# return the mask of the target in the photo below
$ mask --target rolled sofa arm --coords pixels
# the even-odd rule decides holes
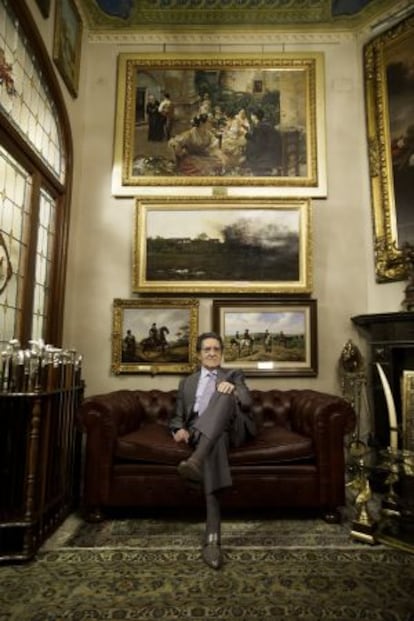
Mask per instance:
[[[120,390],[104,394],[97,395],[86,398],[78,411],[78,424],[86,436],[85,445],[84,474],[83,485],[83,501],[87,519],[94,521],[102,519],[101,507],[106,505],[109,497],[114,461],[114,456],[117,439],[120,435],[124,435],[137,430],[146,420],[162,421],[166,424],[175,406],[176,398],[176,390],[167,391],[153,390]]]
[[[291,407],[291,419],[293,427],[308,436],[312,437],[315,449],[315,454],[320,474],[319,483],[320,500],[327,508],[324,519],[329,522],[338,522],[339,514],[336,508],[345,503],[345,454],[344,439],[347,434],[354,430],[356,422],[356,415],[354,410],[348,402],[340,397],[309,390],[295,392],[292,396]]]
[[[118,390],[110,393],[92,396],[85,399],[78,412],[78,420],[80,428],[86,434],[83,491],[83,497],[89,520],[97,520],[102,519],[98,509],[104,504],[108,496],[113,463],[113,456],[115,444],[118,436],[138,428],[145,415],[139,396],[139,391],[129,390]]]
[[[320,435],[324,433],[331,425],[335,426],[341,438],[354,430],[356,423],[356,414],[350,403],[341,397],[317,391],[304,389],[306,390],[295,390],[289,391],[291,396],[290,403],[291,408],[290,417],[292,428],[300,433],[313,438],[315,442]]]
[[[140,400],[139,391],[131,390],[119,390],[113,392],[92,396],[85,399],[82,404],[78,412],[78,419],[82,430],[88,433],[93,433],[94,428],[99,425],[101,432],[106,436],[107,440],[114,441],[116,437],[132,431],[138,428],[145,415],[145,413]]]

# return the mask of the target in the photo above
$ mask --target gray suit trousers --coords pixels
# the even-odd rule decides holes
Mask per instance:
[[[243,415],[239,412],[234,396],[216,392],[211,399],[207,408],[202,415],[194,420],[192,427],[212,441],[213,445],[204,462],[204,490],[206,494],[232,485],[232,479],[228,459],[228,451],[230,444],[230,437],[235,440],[235,445],[240,445],[245,439],[244,425],[238,424],[238,417]],[[240,437],[242,433],[244,437]]]

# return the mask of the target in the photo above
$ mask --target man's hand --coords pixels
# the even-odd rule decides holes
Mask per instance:
[[[235,388],[234,384],[233,384],[228,381],[225,380],[220,382],[217,386],[217,391],[221,393],[228,394],[234,393],[233,392]]]
[[[182,428],[173,433],[173,438],[177,443],[182,442],[188,444],[190,435],[187,429],[183,428]]]

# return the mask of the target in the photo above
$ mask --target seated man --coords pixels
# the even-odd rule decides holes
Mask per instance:
[[[178,390],[176,411],[170,422],[170,427],[175,441],[188,443],[194,450],[190,458],[181,462],[178,467],[179,473],[185,480],[203,482],[207,510],[206,533],[203,551],[203,559],[210,566],[217,569],[222,565],[222,557],[220,547],[220,506],[217,492],[221,489],[233,485],[228,460],[228,449],[230,445],[239,446],[250,436],[254,436],[256,432],[255,422],[250,411],[251,397],[240,370],[227,371],[220,367],[223,350],[223,343],[220,336],[212,332],[202,333],[198,338],[196,347],[201,365],[200,369],[181,381]]]
[[[261,108],[252,115],[253,123],[252,129],[246,133],[246,165],[252,170],[253,174],[258,175],[281,174],[282,152],[282,141],[280,132],[264,117],[264,111]]]

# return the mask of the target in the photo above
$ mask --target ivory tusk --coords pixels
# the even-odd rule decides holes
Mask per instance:
[[[390,386],[386,376],[380,364],[376,362],[376,365],[381,381],[386,401],[388,412],[388,416],[390,432],[390,445],[392,450],[398,450],[398,433],[397,418],[395,404]]]

